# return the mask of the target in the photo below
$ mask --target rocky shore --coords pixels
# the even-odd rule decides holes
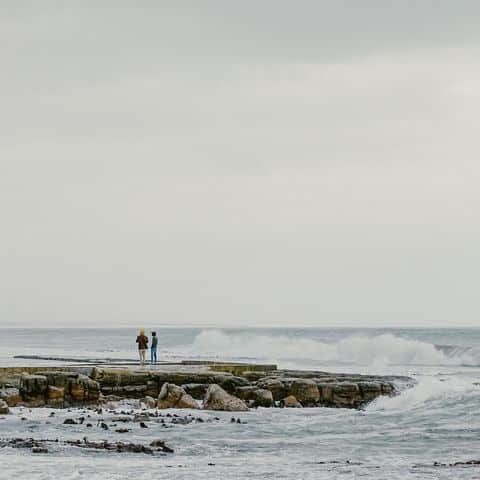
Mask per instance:
[[[29,368],[27,372],[19,368],[0,372],[0,414],[8,413],[8,408],[17,406],[66,408],[75,406],[100,405],[110,401],[125,399],[139,399],[148,407],[161,409],[180,408],[228,411],[246,411],[250,408],[263,407],[312,407],[361,408],[381,395],[395,395],[402,387],[411,383],[410,378],[340,374],[312,371],[277,370],[275,366],[241,365],[228,364],[220,365],[213,364],[176,367],[140,368],[108,367],[100,366],[53,369]]]

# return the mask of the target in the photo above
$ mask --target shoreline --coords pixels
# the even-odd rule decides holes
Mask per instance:
[[[69,364],[60,361],[58,365],[19,367],[0,367],[0,402],[5,402],[9,407],[24,406],[31,408],[42,407],[68,408],[73,406],[100,405],[106,402],[127,399],[140,400],[151,408],[184,408],[235,411],[246,411],[250,408],[265,407],[325,407],[361,409],[380,396],[393,396],[414,383],[410,377],[350,374],[308,370],[279,370],[276,365],[266,364],[195,361],[185,361],[140,366],[127,362],[95,363],[91,360],[85,363]]]

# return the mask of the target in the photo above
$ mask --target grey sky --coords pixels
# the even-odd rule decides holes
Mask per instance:
[[[480,175],[478,125],[480,110],[480,2],[476,1],[225,1],[0,2],[0,69],[0,325],[205,325],[420,326],[477,325],[480,312],[477,289],[480,268],[479,187]]]

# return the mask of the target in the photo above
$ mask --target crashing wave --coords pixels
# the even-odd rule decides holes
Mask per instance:
[[[332,343],[315,339],[247,333],[229,333],[219,330],[204,330],[195,339],[188,354],[201,357],[213,357],[276,360],[301,360],[328,365],[402,365],[443,366],[480,365],[480,349],[472,347],[459,347],[437,346],[431,343],[403,338],[390,334],[379,335],[371,337],[365,336],[351,336]]]

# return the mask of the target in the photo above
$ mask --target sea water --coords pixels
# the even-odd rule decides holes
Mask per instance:
[[[231,414],[216,412],[199,412],[204,418],[219,417],[220,421],[179,425],[165,430],[152,424],[149,429],[134,429],[125,440],[146,443],[155,438],[163,438],[176,452],[166,457],[156,458],[135,454],[107,454],[57,446],[47,455],[33,455],[29,452],[5,448],[0,450],[0,478],[54,479],[60,476],[65,479],[236,478],[276,478],[329,479],[371,478],[376,479],[463,479],[480,478],[480,466],[434,466],[434,462],[449,463],[480,460],[480,330],[476,329],[207,329],[169,329],[154,327],[159,336],[159,360],[207,359],[277,363],[281,368],[299,368],[343,372],[411,375],[416,381],[415,386],[392,398],[382,397],[362,411],[324,408],[304,409],[260,409],[238,415],[244,423],[230,423]],[[46,363],[12,359],[14,355],[38,355],[85,359],[121,358],[136,359],[135,329],[91,329],[39,330],[0,329],[0,365]],[[0,438],[21,437],[75,439],[88,435],[89,439],[119,439],[114,433],[63,425],[62,420],[72,412],[58,411],[52,421],[49,409],[14,409],[14,414],[0,421]]]

